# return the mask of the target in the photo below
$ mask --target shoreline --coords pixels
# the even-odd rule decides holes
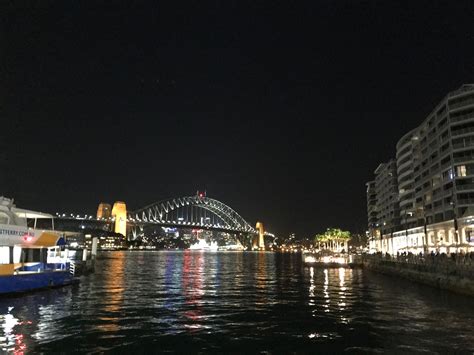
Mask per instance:
[[[400,277],[408,280],[444,290],[450,291],[456,293],[474,297],[474,278],[467,277],[460,273],[461,266],[455,264],[448,268],[443,262],[439,265],[429,264],[420,264],[404,262],[399,262],[391,260],[385,260],[381,258],[369,257],[365,257],[360,261],[364,268],[376,272],[387,275]],[[474,267],[473,272],[474,275]]]

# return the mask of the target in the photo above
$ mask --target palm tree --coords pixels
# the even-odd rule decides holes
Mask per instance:
[[[315,237],[315,243],[317,243],[320,250],[322,244],[325,249],[329,249],[332,251],[338,251],[338,248],[342,246],[342,242],[344,245],[343,251],[344,249],[347,253],[347,244],[351,237],[350,232],[346,231],[336,228],[328,228],[325,233],[321,234],[317,234]]]

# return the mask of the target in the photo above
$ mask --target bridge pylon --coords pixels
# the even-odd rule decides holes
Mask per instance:
[[[252,249],[257,250],[265,250],[264,231],[264,227],[262,222],[257,222],[256,225],[256,229],[258,233],[254,238]]]

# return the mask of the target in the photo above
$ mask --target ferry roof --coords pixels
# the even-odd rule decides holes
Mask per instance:
[[[50,214],[19,208],[17,208],[15,204],[13,199],[7,198],[3,196],[0,196],[0,210],[9,211],[13,213],[20,218],[27,218],[31,219],[38,218],[54,218],[54,216]]]
[[[13,207],[11,208],[12,212],[14,212],[18,217],[23,218],[27,218],[31,219],[38,218],[54,218],[54,216],[50,214],[39,212],[24,209]]]

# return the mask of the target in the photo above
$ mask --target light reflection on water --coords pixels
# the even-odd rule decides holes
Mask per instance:
[[[79,285],[12,298],[0,299],[0,350],[20,354],[33,350],[46,353],[72,350],[80,352],[131,351],[135,349],[188,351],[257,352],[261,351],[282,352],[331,352],[347,350],[364,353],[375,351],[413,352],[419,349],[437,352],[472,350],[474,342],[472,331],[474,300],[361,270],[306,267],[301,263],[301,256],[292,254],[252,253],[208,253],[186,251],[182,252],[119,252],[102,254],[98,260],[96,273],[82,279]]]

